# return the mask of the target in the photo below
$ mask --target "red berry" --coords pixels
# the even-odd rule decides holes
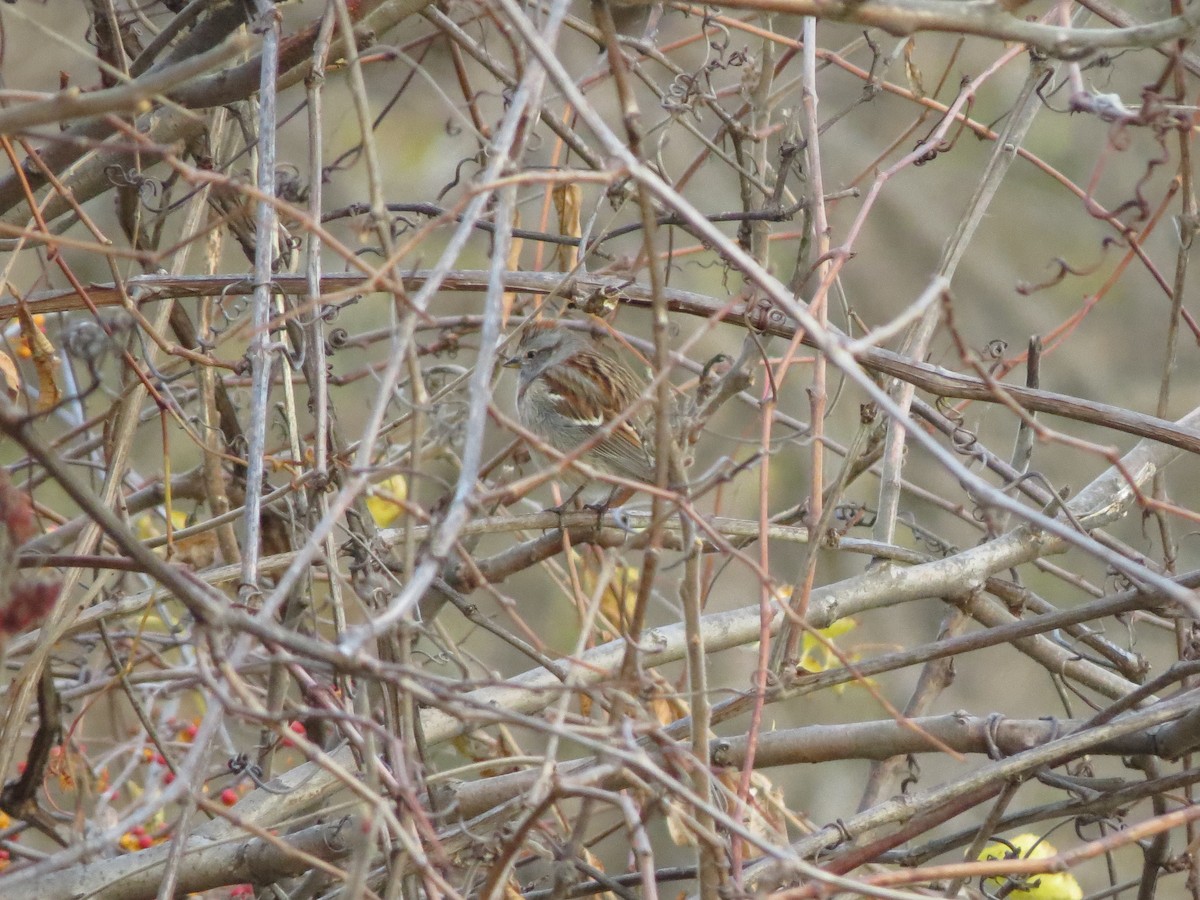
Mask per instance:
[[[221,793],[219,797],[221,803],[227,806],[232,806],[236,804],[239,798],[237,792],[232,788],[226,788]]]
[[[289,730],[295,734],[303,737],[307,736],[306,728],[302,722],[297,720],[289,723]],[[295,746],[294,742],[286,737],[281,740],[281,746],[286,748]]]

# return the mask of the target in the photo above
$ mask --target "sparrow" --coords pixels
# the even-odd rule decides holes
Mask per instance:
[[[514,354],[502,363],[505,367],[518,369],[517,414],[522,425],[556,451],[566,455],[603,433],[602,437],[580,455],[580,460],[598,471],[652,484],[656,476],[653,420],[640,410],[613,427],[608,426],[642,399],[647,382],[607,347],[558,323],[542,321],[530,324],[522,334]],[[567,480],[587,483],[583,474],[566,472]]]

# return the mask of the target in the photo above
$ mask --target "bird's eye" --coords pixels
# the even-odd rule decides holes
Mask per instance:
[[[536,351],[530,349],[525,355],[526,359],[530,360],[534,359],[536,355]]]

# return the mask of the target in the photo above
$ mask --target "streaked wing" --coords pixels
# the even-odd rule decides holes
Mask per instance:
[[[604,424],[626,412],[639,398],[642,385],[631,380],[630,375],[614,360],[602,353],[574,357],[567,363],[548,370],[542,377],[547,389],[546,399],[552,404],[555,412],[584,431],[601,428]],[[615,473],[643,481],[653,481],[654,469],[652,447],[646,445],[644,436],[650,432],[644,426],[642,415],[637,414],[617,427],[610,436],[597,445],[593,452]],[[596,384],[608,385],[607,392],[596,391]]]

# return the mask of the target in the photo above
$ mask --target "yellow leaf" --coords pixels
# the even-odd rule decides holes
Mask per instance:
[[[156,513],[150,512],[138,518],[135,525],[135,531],[140,540],[147,541],[163,535],[157,524],[161,517]],[[188,518],[185,513],[174,508],[170,514],[172,531],[177,531],[187,527]]]
[[[855,628],[857,624],[853,618],[847,617],[836,621],[826,628],[813,631],[805,631],[802,637],[802,653],[796,668],[811,673],[820,672],[841,666],[841,662],[826,644],[835,643],[837,639]]]
[[[601,612],[611,622],[619,627],[631,619],[639,592],[640,578],[640,571],[630,566],[619,565],[615,568],[601,598]]]
[[[135,532],[138,538],[143,541],[147,541],[162,535],[156,525],[152,514],[147,514],[138,518],[135,523]]]
[[[1008,884],[1014,884],[1018,886],[1006,894],[1009,900],[1082,900],[1083,894],[1082,888],[1072,874],[1068,872],[988,878],[985,883],[991,893],[997,893]],[[1039,841],[1039,835],[1026,833],[1011,839],[1012,848],[1002,842],[995,842],[984,848],[979,857],[979,861],[1011,859],[1042,859],[1055,856],[1058,851],[1046,841]]]
[[[616,565],[613,570],[608,581],[604,586],[600,599],[600,612],[609,623],[618,628],[622,628],[631,619],[635,607],[640,585],[640,571],[633,566]],[[584,562],[582,557],[576,556],[581,563],[580,581],[583,592],[589,596],[594,595],[598,585],[598,574],[591,562]]]
[[[404,505],[407,498],[407,482],[403,475],[396,475],[368,489],[365,501],[369,512],[378,527],[387,527],[404,513]]]

